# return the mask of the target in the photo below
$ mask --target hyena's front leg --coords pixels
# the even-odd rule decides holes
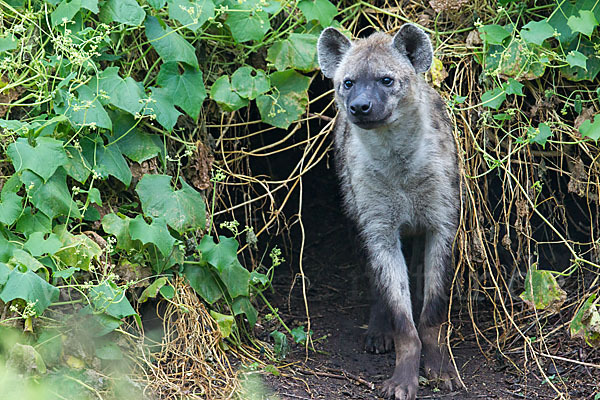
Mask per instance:
[[[372,297],[368,327],[366,334],[364,343],[366,351],[376,354],[381,354],[390,352],[393,347],[394,335],[390,311],[386,300],[375,287],[372,287]]]
[[[401,249],[401,244],[396,230],[391,230],[382,236],[368,232],[367,246],[370,258],[370,262],[375,274],[375,280],[378,290],[388,303],[393,329],[393,336],[396,355],[396,364],[393,376],[384,383],[384,394],[397,400],[415,400],[418,387],[418,373],[421,349],[421,342],[414,324],[412,314],[407,265]]]
[[[424,300],[419,323],[419,333],[423,348],[424,372],[429,379],[440,381],[443,387],[449,390],[453,387],[452,380],[456,377],[456,373],[452,365],[450,365],[447,350],[445,344],[445,331],[442,324],[446,321],[447,303],[447,290],[448,272],[451,260],[451,245],[453,237],[450,230],[445,234],[441,232],[428,232],[426,236],[424,267]]]

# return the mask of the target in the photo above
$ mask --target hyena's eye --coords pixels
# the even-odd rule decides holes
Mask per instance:
[[[392,78],[388,77],[381,78],[381,83],[386,86],[390,86],[392,85],[394,80]]]
[[[343,82],[343,85],[345,89],[348,89],[352,88],[353,84],[353,81],[349,79],[348,79]]]

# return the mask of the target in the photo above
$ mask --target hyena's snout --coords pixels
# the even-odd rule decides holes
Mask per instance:
[[[359,118],[364,117],[368,117],[371,113],[373,109],[373,102],[370,98],[366,93],[362,93],[353,99],[349,102],[349,106],[348,108],[351,115]]]

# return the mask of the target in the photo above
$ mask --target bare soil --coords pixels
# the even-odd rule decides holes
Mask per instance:
[[[370,288],[364,264],[352,224],[343,216],[332,170],[322,168],[306,181],[304,189],[303,219],[306,236],[303,265],[308,284],[307,297],[314,348],[306,352],[304,346],[292,345],[292,351],[283,362],[288,365],[281,369],[282,376],[266,376],[267,386],[273,395],[266,398],[293,399],[380,399],[379,389],[392,372],[394,365],[394,353],[376,355],[365,352],[363,348],[363,337],[368,319]],[[466,388],[450,392],[439,390],[431,383],[422,378],[417,398],[424,399],[547,399],[560,398],[541,377],[533,362],[525,363],[519,359],[519,354],[512,354],[522,372],[518,372],[498,354],[488,348],[486,355],[479,349],[466,310],[452,317],[452,322],[456,329],[451,339],[454,359]],[[291,328],[306,324],[306,313],[298,265],[289,262],[277,271],[271,303],[278,308],[281,316]],[[599,371],[568,363],[565,367],[548,363],[547,375],[560,375],[564,380],[561,389],[572,399],[593,399],[598,389]],[[299,253],[295,249],[288,259],[299,260]],[[293,237],[294,248],[298,249],[301,238]],[[523,365],[530,365],[529,371],[523,371]],[[480,320],[485,318],[485,310],[479,310],[482,314]]]

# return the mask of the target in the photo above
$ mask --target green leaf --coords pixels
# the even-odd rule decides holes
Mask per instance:
[[[131,238],[134,240],[139,240],[144,244],[152,243],[156,246],[164,257],[167,257],[171,252],[175,243],[175,238],[172,237],[169,232],[164,218],[155,218],[149,226],[140,214],[137,217],[129,222],[130,232]]]
[[[33,205],[51,219],[57,216],[69,216],[72,218],[81,218],[80,212],[72,198],[66,183],[66,174],[62,168],[59,168],[53,176],[45,183],[38,175],[28,171],[23,171],[21,179],[28,191]]]
[[[553,134],[550,128],[547,124],[543,123],[541,123],[538,127],[533,133],[535,135],[531,140],[531,142],[539,144],[544,148],[547,141],[547,140],[553,136]]]
[[[35,258],[30,254],[24,250],[20,249],[14,249],[11,257],[8,264],[17,267],[21,266],[36,273],[40,269],[44,269],[44,265],[42,264]]]
[[[326,27],[330,26],[334,18],[337,13],[337,7],[327,0],[301,0],[298,4],[298,6],[308,21],[314,20],[318,20],[322,27]]]
[[[215,10],[213,0],[168,0],[168,9],[169,17],[176,20],[191,30],[197,32],[207,20],[215,16]]]
[[[0,262],[0,292],[3,285],[4,286],[8,279],[9,273],[10,275],[11,269],[4,263]]]
[[[577,51],[573,50],[568,53],[566,57],[566,62],[572,67],[579,67],[585,69],[583,70],[587,70],[587,57],[583,54]]]
[[[509,78],[505,84],[503,84],[503,87],[507,95],[515,95],[524,96],[522,89],[523,89],[524,85],[512,78]]]
[[[111,332],[120,327],[122,321],[118,318],[116,318],[105,313],[93,314],[90,306],[82,310],[82,314],[86,312],[90,314],[89,318],[85,323],[87,331],[91,333],[93,337],[100,337],[105,335]]]
[[[173,287],[169,285],[164,285],[166,286],[162,286],[159,291],[162,296],[166,299],[171,299],[174,297],[175,293],[175,291]]]
[[[306,110],[308,100],[307,89],[311,79],[291,70],[276,72],[270,75],[271,84],[275,89],[271,95],[260,95],[256,101],[263,121],[280,128],[285,129],[300,117]]]
[[[80,150],[72,146],[66,146],[64,149],[67,156],[67,162],[63,166],[64,169],[69,176],[81,183],[85,183],[85,182],[91,173],[91,168],[85,160]]]
[[[65,280],[73,276],[75,272],[81,271],[80,270],[80,268],[72,267],[67,268],[67,269],[53,272],[53,276],[54,280],[55,280],[60,278]]]
[[[182,115],[175,107],[173,96],[170,90],[165,88],[161,88],[151,87],[152,93],[151,97],[152,101],[144,111],[145,115],[153,115],[159,123],[170,132],[177,122],[179,116]]]
[[[112,124],[110,119],[98,99],[98,94],[87,86],[80,86],[77,90],[78,98],[70,100],[68,104],[55,106],[56,111],[67,116],[75,129],[85,126],[95,125],[97,127],[112,130]]]
[[[121,152],[130,159],[139,163],[150,159],[160,154],[162,148],[160,138],[156,135],[145,133],[137,128],[137,122],[132,115],[124,112],[116,111],[110,111],[109,115],[113,123],[113,131],[110,140],[109,146],[116,144]]]
[[[229,112],[237,110],[248,105],[249,103],[247,99],[243,98],[237,93],[234,90],[230,83],[228,76],[225,75],[218,78],[213,84],[210,91],[211,98],[216,101],[223,110]]]
[[[0,203],[0,222],[6,225],[12,225],[16,221],[23,211],[22,200],[24,199],[15,193],[9,193],[4,194],[4,192],[1,197],[2,199]]]
[[[19,172],[27,169],[34,172],[46,181],[54,174],[58,167],[66,164],[68,160],[65,152],[63,148],[63,142],[50,138],[42,137],[37,139],[37,145],[33,148],[25,138],[18,138],[16,142],[10,144],[6,152],[11,159],[16,172]]]
[[[113,213],[105,215],[102,219],[102,228],[107,233],[113,235],[117,238],[117,249],[120,249],[128,251],[134,248],[132,240],[129,233],[129,226],[131,219],[125,216],[121,217]]]
[[[315,35],[292,33],[284,40],[277,41],[268,49],[267,61],[272,62],[278,71],[282,71],[287,69],[292,68],[304,71],[311,71],[316,69],[318,65],[316,47],[318,37],[314,36]]]
[[[221,314],[212,310],[211,309],[210,314],[217,323],[222,337],[225,338],[229,337],[231,335],[234,324],[235,326],[235,321],[234,316]]]
[[[250,273],[239,262],[236,257],[234,261],[220,270],[219,276],[227,288],[228,291],[232,298],[240,296],[249,296],[249,287]]]
[[[28,241],[24,245],[24,249],[26,250],[34,256],[37,257],[47,254],[52,255],[61,249],[62,243],[57,235],[53,234],[50,234],[47,239],[44,239],[44,232],[35,232],[30,235]]]
[[[97,174],[100,178],[105,179],[110,175],[115,177],[128,187],[131,182],[132,176],[131,171],[119,148],[116,144],[112,144],[105,147],[102,139],[99,135],[94,138],[90,137],[83,137],[80,142],[83,154],[87,162]]]
[[[597,45],[592,41],[584,37],[580,36],[578,41],[574,41],[563,51],[567,54],[574,52],[581,54],[587,58],[585,62],[585,69],[580,66],[572,65],[564,66],[560,68],[562,75],[566,78],[573,81],[578,81],[587,80],[592,81],[597,77],[600,72],[600,58],[597,53],[596,48]],[[580,64],[583,64],[583,58],[579,55]],[[571,57],[566,62],[574,61]]]
[[[172,97],[172,102],[183,109],[188,115],[194,119],[198,118],[203,102],[207,96],[206,90],[203,81],[203,77],[202,73],[199,69],[188,66],[184,66],[184,72],[180,75],[178,65],[174,62],[169,62],[163,64],[157,77],[157,84],[169,91]]]
[[[34,232],[51,233],[52,225],[51,219],[47,216],[41,212],[33,213],[31,207],[26,207],[22,214],[18,219],[16,228],[17,232],[23,233],[25,236],[29,236]]]
[[[166,277],[162,277],[157,279],[149,286],[142,292],[138,301],[139,303],[143,303],[150,298],[155,298],[162,287],[167,283],[168,279]]]
[[[90,86],[95,87],[97,86],[99,90],[105,92],[101,99],[103,103],[109,103],[133,115],[139,113],[143,106],[142,101],[145,97],[143,85],[130,77],[123,79],[118,74],[119,67],[109,67],[102,71],[91,81]]]
[[[270,335],[274,340],[274,352],[278,358],[282,359],[286,357],[290,350],[287,338],[284,334],[278,331],[273,331]]]
[[[156,10],[160,10],[166,4],[167,0],[147,0],[150,5]]]
[[[123,353],[120,348],[116,343],[112,342],[107,342],[95,347],[95,353],[97,357],[103,360],[121,360],[124,358]]]
[[[146,35],[150,43],[159,55],[165,62],[174,61],[179,61],[199,69],[198,61],[195,54],[195,50],[193,46],[171,28],[166,25],[164,30],[156,17],[148,16],[145,22],[145,27]]]
[[[120,23],[131,26],[140,26],[145,19],[146,13],[136,0],[107,0],[101,8],[99,16],[102,22],[109,23],[114,21]]]
[[[545,70],[545,65],[549,62],[544,54],[545,50],[541,47],[526,42],[521,38],[514,38],[507,47],[496,45],[490,46],[489,51],[484,60],[484,69],[493,76],[500,75],[517,79],[526,79],[531,80],[542,76]]]
[[[530,269],[527,274],[525,280],[525,291],[520,296],[525,303],[536,310],[542,310],[546,309],[554,313],[557,313],[566,299],[566,292],[561,289],[551,271]]]
[[[520,34],[523,39],[528,42],[533,44],[542,45],[545,39],[552,37],[554,34],[554,28],[549,24],[547,20],[543,20],[539,21],[531,21],[522,27]]]
[[[0,38],[0,53],[16,49],[18,44],[17,40],[13,34],[8,34]]]
[[[26,270],[26,272],[21,272],[20,268],[14,268],[9,274],[7,281],[0,293],[0,299],[6,303],[15,299],[22,299],[29,303],[34,303],[33,308],[37,315],[41,315],[44,310],[53,302],[57,301],[59,297],[59,289],[51,285],[30,270]]]
[[[234,299],[232,306],[232,310],[236,316],[244,313],[246,316],[250,325],[253,326],[255,325],[258,317],[258,311],[254,307],[246,296],[241,296]]]
[[[123,288],[118,287],[114,282],[106,281],[99,285],[90,288],[88,296],[96,312],[103,312],[115,318],[119,319],[136,314],[125,295]]]
[[[597,114],[593,119],[593,123],[591,120],[585,120],[579,128],[579,131],[584,138],[587,137],[592,139],[597,142],[600,138],[600,119]]]
[[[510,36],[510,32],[503,27],[499,25],[491,24],[493,25],[485,25],[479,28],[479,30],[482,34],[482,38],[486,43],[491,44],[496,44],[500,45],[506,38]]]
[[[270,82],[264,71],[260,70],[257,70],[250,66],[244,66],[237,69],[233,74],[231,78],[231,85],[235,92],[241,96],[250,100],[254,100],[258,95],[267,92],[270,88]]]
[[[237,261],[237,251],[239,244],[235,238],[228,238],[223,236],[219,236],[219,243],[215,244],[211,235],[205,235],[201,240],[198,246],[198,249],[201,253],[202,259],[210,264],[214,267],[221,273],[235,261]]]
[[[98,4],[98,0],[82,0],[82,8],[88,9],[90,11],[95,14],[98,14],[99,12]]]
[[[67,231],[64,226],[59,226],[54,229],[62,243],[62,249],[55,253],[56,257],[68,267],[76,267],[86,271],[88,271],[94,259],[97,261],[102,253],[102,250],[97,243],[84,234],[73,235]]]
[[[207,265],[194,265],[186,264],[183,269],[183,273],[190,285],[196,292],[199,295],[209,304],[213,304],[221,298],[223,294],[218,283],[210,269]]]
[[[188,229],[201,229],[205,227],[206,220],[204,200],[200,194],[190,186],[180,177],[181,190],[175,190],[171,185],[171,177],[166,175],[155,175],[145,174],[137,185],[136,190],[140,198],[143,210],[145,215],[154,218],[163,216],[169,226],[181,234]]]
[[[51,20],[51,25],[53,28],[62,23],[65,22],[71,21],[75,15],[80,9],[82,5],[81,0],[63,0],[54,11],[50,14]]]
[[[295,328],[293,328],[290,332],[295,343],[303,345],[306,343],[307,337],[308,336],[312,334],[312,331],[309,333],[305,331],[305,327],[303,326],[299,326]]]
[[[568,18],[567,23],[571,30],[575,32],[579,32],[589,37],[590,37],[598,23],[598,22],[593,12],[588,10],[579,10],[579,17],[572,15]]]
[[[242,43],[254,40],[255,41],[259,41],[263,39],[266,32],[271,28],[268,15],[265,11],[253,11],[239,10],[239,11],[229,13],[225,24],[231,31],[234,40],[238,43]]]
[[[600,344],[600,313],[596,299],[598,295],[594,294],[588,298],[575,314],[570,324],[570,332],[572,338],[583,338],[587,344],[593,347],[598,347]]]
[[[482,106],[489,107],[497,110],[502,104],[506,98],[506,91],[501,87],[499,87],[485,92],[481,97]]]

